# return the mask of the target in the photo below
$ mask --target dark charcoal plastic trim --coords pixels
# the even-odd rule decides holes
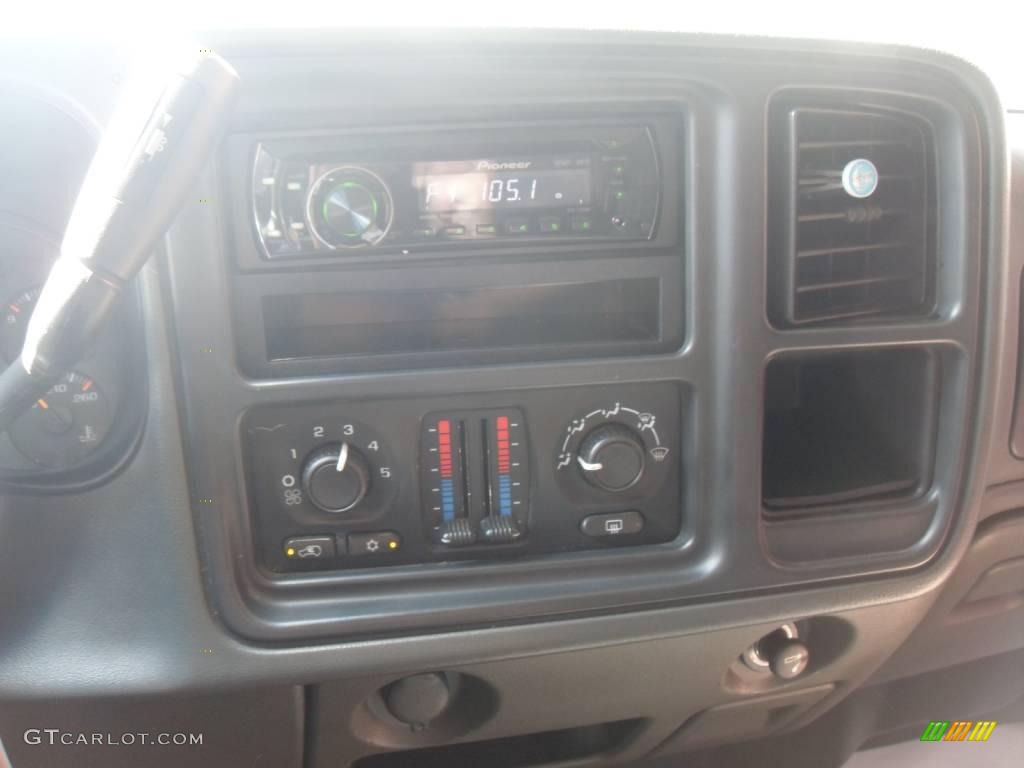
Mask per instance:
[[[891,583],[895,592],[934,583],[963,550],[981,485],[976,474],[993,391],[986,331],[1002,305],[990,278],[1004,252],[1005,170],[998,102],[979,73],[953,58],[901,48],[701,37],[543,33],[496,35],[483,42],[431,34],[429,38],[403,37],[400,44],[362,35],[350,45],[300,35],[267,49],[254,37],[224,48],[249,84],[234,122],[237,130],[321,129],[344,124],[375,124],[398,113],[411,122],[469,105],[481,116],[505,116],[512,107],[679,102],[688,106],[683,212],[688,223],[680,251],[686,283],[686,337],[679,353],[610,360],[537,363],[252,381],[239,374],[233,359],[202,357],[200,348],[235,349],[229,300],[231,270],[221,212],[208,206],[190,206],[172,236],[168,260],[176,313],[190,470],[196,497],[216,497],[213,507],[194,507],[213,604],[229,628],[251,639],[286,641],[404,633],[724,598],[907,571],[935,560],[936,569]],[[337,576],[304,576],[271,585],[259,576],[250,546],[238,422],[249,407],[272,402],[405,398],[433,394],[494,393],[495,403],[514,403],[517,390],[627,382],[676,381],[692,394],[693,408],[684,416],[685,535],[668,545],[629,551],[573,554],[511,564],[399,569]],[[822,87],[924,97],[943,107],[939,133],[942,250],[935,317],[882,325],[778,330],[766,322],[765,189],[765,105],[778,88]],[[779,567],[759,523],[763,365],[775,354],[861,348],[924,346],[945,356],[933,492],[911,505],[892,507],[893,518],[923,514],[924,526],[899,551],[843,556],[793,568]],[[366,79],[360,111],[323,97],[356,76]],[[480,68],[453,89],[467,55],[482,54]]]

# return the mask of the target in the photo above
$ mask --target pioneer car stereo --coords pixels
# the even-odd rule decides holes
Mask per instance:
[[[228,136],[224,162],[230,170],[231,226],[236,269],[232,292],[240,369],[256,378],[661,353],[677,350],[683,340],[684,171],[685,112],[651,106],[557,118],[550,113],[492,114],[489,122],[446,115],[446,122],[413,121],[318,131],[245,133]]]
[[[349,255],[368,249],[389,251],[447,249],[467,244],[476,247],[543,242],[644,241],[652,238],[658,225],[662,175],[657,141],[673,143],[676,127],[668,118],[655,117],[637,122],[517,123],[437,130],[398,130],[324,136],[254,137],[251,147],[251,219],[264,259]]]

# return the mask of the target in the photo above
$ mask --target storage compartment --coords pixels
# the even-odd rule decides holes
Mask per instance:
[[[879,350],[784,356],[771,360],[766,371],[762,493],[767,516],[775,516],[815,507],[873,499],[910,498],[920,493],[930,480],[938,396],[938,360],[931,351],[920,349]]]
[[[328,293],[274,295],[262,297],[268,361],[294,359],[428,353],[479,350],[605,344],[657,343],[661,337],[660,281],[654,278],[559,284],[499,286],[456,289]]]
[[[643,720],[626,720],[616,722],[466,743],[373,755],[354,762],[354,768],[423,768],[461,766],[486,766],[490,768],[515,768],[544,765],[591,758],[623,747],[642,725]]]
[[[656,757],[708,745],[733,742],[763,737],[783,729],[832,693],[835,688],[834,684],[830,683],[811,688],[794,690],[746,701],[738,701],[713,707],[697,714],[684,723],[682,727],[659,748]]]

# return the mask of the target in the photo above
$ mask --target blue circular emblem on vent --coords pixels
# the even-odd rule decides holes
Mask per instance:
[[[852,197],[862,199],[870,196],[878,189],[879,175],[876,167],[869,159],[861,158],[848,162],[842,171],[842,187]]]

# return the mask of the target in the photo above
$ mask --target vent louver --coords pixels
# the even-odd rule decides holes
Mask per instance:
[[[783,323],[801,324],[859,318],[876,315],[907,316],[924,314],[930,306],[933,278],[930,187],[929,136],[924,122],[900,112],[812,107],[790,107],[781,111],[775,123],[786,139],[774,158],[773,212],[776,288],[773,299],[775,313]]]

